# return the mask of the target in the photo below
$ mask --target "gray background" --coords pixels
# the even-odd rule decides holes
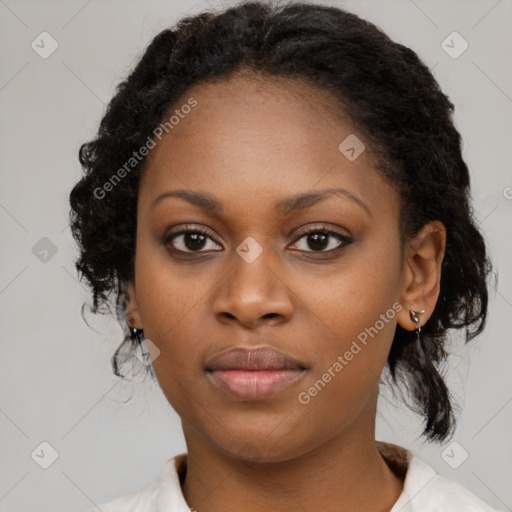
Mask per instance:
[[[76,156],[81,143],[92,138],[116,84],[125,76],[155,34],[183,16],[208,8],[210,2],[153,1],[44,1],[0,0],[0,143],[1,147],[0,224],[2,244],[0,280],[0,307],[2,323],[0,390],[0,511],[86,511],[96,504],[135,490],[157,478],[167,458],[186,450],[179,420],[155,384],[122,384],[110,371],[110,357],[121,340],[121,328],[110,318],[87,316],[94,330],[83,323],[79,308],[89,297],[88,290],[78,281],[73,263],[77,253],[68,226],[68,194],[82,172]],[[489,322],[483,334],[464,348],[460,336],[454,336],[448,379],[454,396],[463,407],[453,446],[424,445],[419,437],[421,422],[386,393],[381,398],[376,437],[408,447],[442,474],[460,482],[498,510],[512,510],[511,464],[512,444],[511,334],[512,296],[510,219],[512,211],[512,176],[510,170],[512,79],[510,64],[512,7],[511,0],[437,1],[406,0],[366,1],[329,2],[345,7],[382,27],[391,37],[417,51],[456,106],[455,121],[465,140],[464,155],[471,171],[475,213],[486,236],[499,277],[498,286],[491,293]],[[60,46],[45,60],[30,46],[44,30],[50,33]],[[470,44],[458,58],[451,58],[440,44],[455,30]],[[40,462],[52,452],[39,443],[48,441],[59,456],[48,469],[42,469],[31,456],[35,449]],[[463,459],[464,450],[470,455],[457,469],[451,468]]]

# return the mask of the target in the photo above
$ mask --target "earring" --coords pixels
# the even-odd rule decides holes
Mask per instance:
[[[143,329],[131,328],[130,326],[131,335],[131,339],[134,340],[138,341],[139,343],[140,344],[144,338],[143,333]]]
[[[419,315],[424,314],[426,310],[422,310],[418,312],[413,310],[410,310],[410,314],[411,318],[416,324],[416,330],[418,337],[418,339],[421,331],[419,316]]]
[[[128,317],[128,318],[127,322],[130,329],[131,336],[130,336],[132,340],[136,340],[140,344],[143,338],[143,329],[139,329],[134,327],[135,323],[135,321],[133,317]]]
[[[141,348],[142,360],[143,364],[149,372],[152,379],[155,380],[156,376],[154,372],[151,359],[145,339],[143,329],[139,329],[130,327],[131,339],[136,341]],[[133,319],[131,319],[127,322],[132,326],[134,323]]]

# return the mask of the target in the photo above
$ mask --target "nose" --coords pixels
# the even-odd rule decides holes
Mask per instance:
[[[254,329],[261,325],[279,325],[290,320],[293,314],[294,308],[291,290],[277,264],[273,264],[271,269],[271,257],[267,257],[264,250],[257,259],[249,263],[235,253],[233,265],[220,284],[213,305],[214,314],[221,323],[226,324],[238,323],[246,328]]]

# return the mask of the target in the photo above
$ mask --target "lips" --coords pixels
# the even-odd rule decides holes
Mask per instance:
[[[272,370],[295,369],[305,369],[306,366],[289,356],[271,347],[264,347],[256,349],[236,348],[222,353],[209,361],[206,366],[206,371],[225,370],[245,370],[249,371],[254,370]]]
[[[291,357],[271,347],[263,347],[258,349],[237,348],[224,352],[210,360],[206,367],[207,374],[211,382],[219,389],[231,397],[240,400],[260,400],[279,393],[300,379],[307,369],[305,365]]]

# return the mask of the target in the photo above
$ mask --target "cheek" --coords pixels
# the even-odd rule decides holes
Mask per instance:
[[[354,412],[360,402],[374,390],[387,359],[396,328],[397,315],[401,307],[398,301],[399,296],[400,262],[399,244],[398,239],[392,244],[386,240],[373,242],[345,259],[338,269],[328,274],[328,286],[318,287],[319,280],[301,279],[303,290],[313,290],[308,294],[304,293],[304,314],[310,317],[309,323],[315,325],[310,336],[315,342],[314,369],[308,383],[310,388],[304,388],[304,401],[316,402],[315,408],[339,403],[341,415],[352,408],[344,409],[352,402]]]
[[[141,300],[139,308],[145,336],[150,339],[159,349],[159,354],[152,363],[160,388],[175,411],[183,418],[188,418],[192,404],[207,404],[196,388],[198,382],[203,378],[201,366],[198,361],[205,348],[204,332],[199,322],[198,309],[203,309],[207,291],[215,284],[205,272],[201,280],[183,276],[175,267],[171,269],[169,262],[165,264],[146,264],[138,276]],[[141,260],[141,267],[145,264]]]
[[[207,299],[207,291],[214,285],[214,281],[208,272],[202,272],[199,280],[199,271],[195,268],[175,264],[163,248],[158,247],[152,242],[142,239],[137,248],[136,263],[136,281],[139,312],[145,335],[159,348],[160,354],[153,364],[156,373],[161,372],[176,374],[186,370],[185,366],[191,360],[190,354],[195,352],[204,342],[198,334],[199,328],[195,314],[196,309],[203,307],[203,301]]]
[[[338,265],[333,265],[327,270],[318,269],[314,274],[303,274],[295,280],[300,283],[301,296],[305,314],[309,314],[312,320],[325,338],[324,346],[340,349],[378,321],[382,315],[388,313],[384,326],[378,323],[379,330],[384,338],[392,338],[394,329],[389,320],[396,322],[396,311],[391,308],[400,296],[400,256],[398,242],[390,243],[386,240],[375,239],[361,242],[358,247],[342,256]]]

